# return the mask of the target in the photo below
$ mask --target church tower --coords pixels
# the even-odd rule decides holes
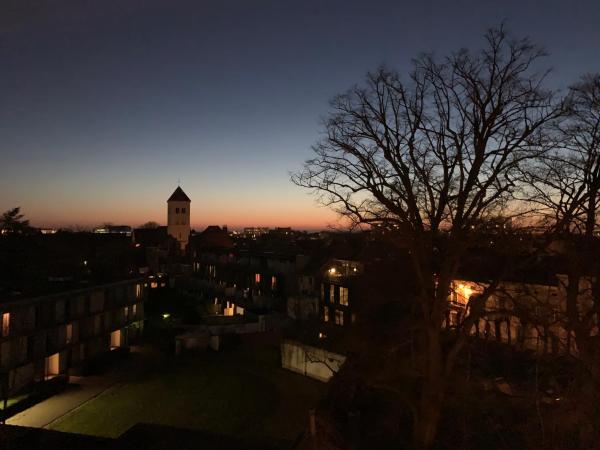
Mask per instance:
[[[190,206],[191,200],[179,186],[176,189],[167,201],[168,211],[167,231],[169,235],[175,238],[179,243],[181,250],[185,250],[186,247],[189,241],[190,231]]]

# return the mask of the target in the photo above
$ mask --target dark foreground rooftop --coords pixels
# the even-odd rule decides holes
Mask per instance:
[[[272,440],[266,441],[255,439],[240,438],[152,424],[136,424],[117,439],[106,438],[34,428],[6,425],[0,425],[0,448],[14,450],[106,450],[110,449],[123,450],[139,449],[150,450],[249,450],[254,449],[275,450],[288,447],[273,444]]]

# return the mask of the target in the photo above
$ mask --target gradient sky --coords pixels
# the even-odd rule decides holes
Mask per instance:
[[[209,224],[241,226],[292,226],[298,228],[323,228],[336,221],[334,214],[316,204],[314,198],[289,182],[289,172],[299,168],[319,134],[319,120],[327,111],[329,98],[363,79],[365,72],[384,63],[405,73],[413,56],[430,49],[441,55],[461,47],[479,47],[483,31],[505,19],[515,35],[528,35],[549,49],[547,64],[554,68],[551,80],[555,87],[565,88],[583,72],[600,72],[600,4],[596,1],[543,1],[474,0],[470,1],[236,0],[1,0],[0,9],[0,211],[19,205],[35,226],[96,225],[107,221],[135,226],[149,220],[166,223],[166,200],[181,179],[181,186],[192,199],[192,225],[199,228]]]

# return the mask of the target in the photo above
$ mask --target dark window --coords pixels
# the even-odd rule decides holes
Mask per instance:
[[[186,213],[186,208],[181,208],[181,213],[184,214]]]
[[[179,208],[175,208],[175,213],[178,214],[179,214],[180,209]]]

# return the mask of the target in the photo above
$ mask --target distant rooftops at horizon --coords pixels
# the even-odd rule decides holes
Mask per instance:
[[[132,232],[132,228],[127,225],[107,225],[93,229],[93,233],[98,234],[122,234],[130,236]]]

